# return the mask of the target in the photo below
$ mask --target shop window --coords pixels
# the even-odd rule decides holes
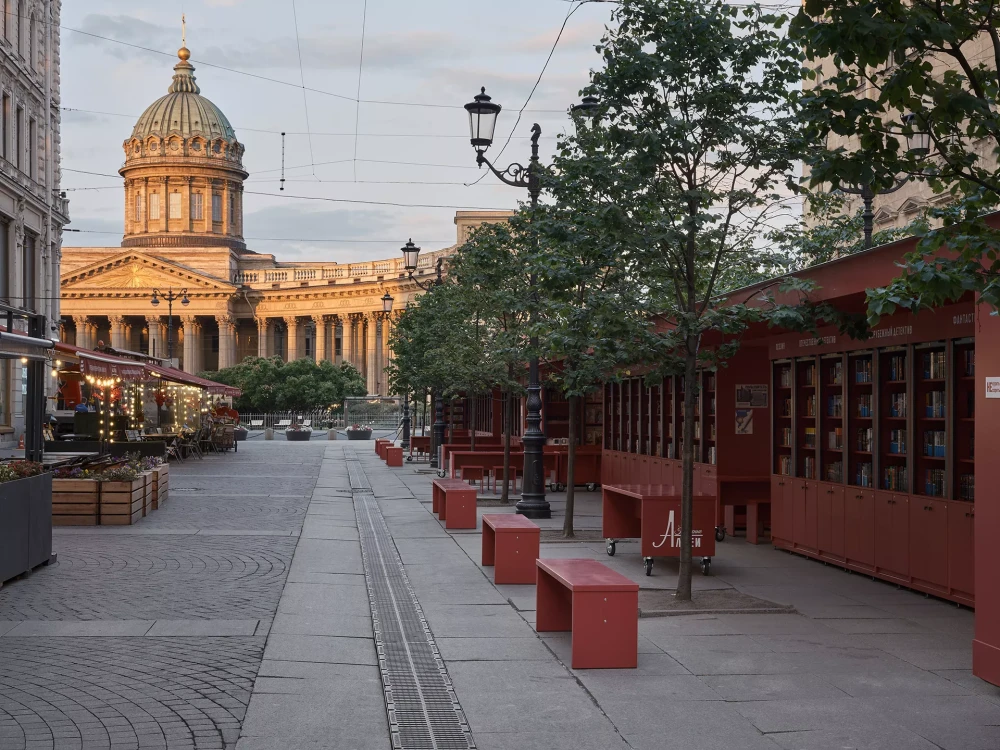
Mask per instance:
[[[149,197],[149,218],[152,220],[160,220],[160,210],[159,193],[152,193]]]
[[[179,219],[182,217],[181,204],[182,195],[178,192],[169,193],[168,204],[168,218],[173,219]]]
[[[191,193],[191,218],[194,220],[203,220],[203,195],[200,193]]]

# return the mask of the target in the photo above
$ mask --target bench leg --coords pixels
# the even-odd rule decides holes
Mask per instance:
[[[525,529],[514,531],[504,531],[495,536],[495,561],[494,584],[523,584],[530,585],[536,582],[536,563],[540,553],[540,531]]]
[[[496,550],[496,535],[493,528],[484,522],[482,530],[482,566],[492,566],[495,564]]]
[[[571,630],[573,620],[572,615],[573,604],[572,599],[572,592],[536,566],[537,575],[536,604],[536,632],[559,632]]]
[[[755,503],[748,503],[746,506],[746,539],[748,543],[755,544],[759,544],[759,532],[760,534],[759,524],[758,505]]]
[[[572,609],[572,649],[571,666],[575,669],[600,668],[637,668],[638,612],[638,591],[621,591],[617,592],[580,592],[575,594]]]
[[[446,490],[444,502],[442,506],[447,508],[447,517],[443,512],[440,519],[445,520],[445,529],[475,529],[477,524],[477,506],[476,502],[477,492],[474,487],[467,490]]]
[[[731,505],[724,505],[724,526],[729,537],[735,536],[735,506]]]

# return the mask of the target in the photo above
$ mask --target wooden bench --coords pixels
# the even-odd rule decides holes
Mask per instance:
[[[537,632],[568,631],[572,633],[571,667],[575,669],[604,668],[636,668],[638,637],[638,584],[593,559],[537,559],[536,628]]]
[[[375,445],[374,446],[376,454],[382,459],[385,460],[384,447],[387,445],[391,445],[391,441],[383,438],[381,439],[377,439],[374,441]]]
[[[419,455],[429,455],[430,449],[431,436],[427,435],[411,435],[410,440],[410,449],[409,454],[411,458],[415,452]]]
[[[445,529],[476,529],[476,505],[477,493],[476,488],[461,480],[446,478],[437,478],[432,481],[432,511],[438,514],[439,519],[445,522]]]
[[[482,566],[494,566],[494,583],[499,584],[536,584],[536,564],[540,551],[540,528],[526,517],[516,514],[492,514],[483,516],[482,537]]]
[[[389,445],[384,448],[385,460],[388,467],[403,467],[403,449],[400,447]]]

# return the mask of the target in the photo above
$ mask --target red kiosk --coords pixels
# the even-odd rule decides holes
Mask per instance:
[[[758,327],[745,332],[739,352],[718,372],[701,372],[695,438],[695,494],[718,496],[718,539],[743,523],[750,542],[769,528],[774,546],[976,608],[973,674],[1000,686],[1000,578],[990,572],[1000,569],[1000,503],[987,489],[1000,484],[1000,463],[991,460],[990,448],[1000,443],[1000,317],[970,297],[957,303],[915,315],[905,312],[884,318],[867,341],[854,340],[831,328],[810,335]],[[680,484],[681,407],[685,385],[679,377],[650,388],[638,377],[605,389],[603,484]],[[916,245],[909,239],[819,265],[797,274],[814,280],[819,287],[809,298],[851,313],[865,311],[865,288],[884,285],[900,273],[896,262]],[[799,302],[771,288],[778,302]],[[753,287],[740,291],[740,299],[753,299]],[[1000,215],[987,220],[1000,225]]]

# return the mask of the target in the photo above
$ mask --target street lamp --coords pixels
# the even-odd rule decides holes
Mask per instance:
[[[863,203],[862,217],[864,230],[864,249],[870,249],[872,245],[873,225],[874,217],[873,206],[874,198],[878,195],[886,195],[896,192],[909,182],[912,176],[908,175],[902,178],[894,177],[894,186],[876,192],[871,185],[863,185],[857,188],[840,187],[840,192],[860,196]],[[910,154],[916,157],[923,157],[930,153],[930,146],[931,138],[930,133],[919,129],[919,123],[915,114],[910,113],[902,117],[903,131],[907,140],[907,149]]]
[[[440,286],[442,282],[443,256],[439,257],[436,263],[436,277],[432,285],[426,285],[422,283],[414,277],[414,273],[417,269],[419,256],[421,249],[413,243],[411,238],[401,250],[404,257],[404,267],[408,274],[409,279],[413,282],[421,289],[428,292],[432,286]]]
[[[393,307],[394,299],[387,291],[384,296],[381,298],[383,306],[383,312],[387,314],[391,313]]]
[[[174,301],[180,300],[181,305],[185,306],[189,305],[190,301],[187,296],[187,288],[182,288],[178,294],[174,294],[171,287],[166,294],[154,289],[152,295],[151,303],[154,307],[160,304],[159,296],[168,302],[167,348],[168,360],[173,360],[173,322],[172,307]]]
[[[538,337],[532,333],[528,342],[532,353],[529,359],[529,379],[526,404],[527,408],[526,427],[522,440],[524,451],[524,468],[521,500],[516,505],[517,512],[530,518],[551,518],[551,508],[545,496],[543,454],[545,438],[541,428],[541,391],[539,374]],[[531,129],[531,155],[528,167],[515,163],[500,171],[484,156],[493,141],[496,120],[502,106],[493,102],[483,88],[473,101],[464,105],[469,115],[471,144],[476,152],[476,161],[480,168],[485,164],[502,183],[528,190],[532,210],[537,207],[540,190],[539,142],[541,127],[536,122]],[[529,278],[529,286],[534,299],[537,277],[533,271]],[[531,310],[530,325],[534,331],[535,311]]]

